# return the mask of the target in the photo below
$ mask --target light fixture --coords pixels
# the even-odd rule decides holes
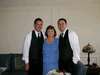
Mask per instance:
[[[87,66],[91,65],[90,64],[90,54],[94,53],[96,51],[93,46],[89,43],[85,46],[84,46],[82,50],[84,53],[88,53],[88,55],[87,62],[88,62]]]

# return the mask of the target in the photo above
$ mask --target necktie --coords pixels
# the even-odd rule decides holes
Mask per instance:
[[[61,33],[61,37],[64,37],[64,33]]]
[[[41,36],[40,32],[38,32],[38,38],[42,37]]]
[[[38,39],[39,37],[39,32],[38,34]]]

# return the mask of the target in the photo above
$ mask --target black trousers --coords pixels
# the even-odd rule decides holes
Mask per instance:
[[[42,67],[42,63],[36,61],[32,61],[30,62],[29,63],[29,68],[28,75],[42,75],[43,74],[42,71],[43,73],[42,69],[43,71]]]
[[[86,69],[85,65],[84,65],[79,61],[78,63],[73,65],[72,75],[86,75],[86,73],[87,69]]]
[[[84,65],[79,61],[77,64],[74,64],[73,62],[69,62],[71,63],[64,65],[62,64],[64,66],[60,67],[62,68],[64,72],[68,72],[72,74],[70,75],[86,75],[86,69]]]

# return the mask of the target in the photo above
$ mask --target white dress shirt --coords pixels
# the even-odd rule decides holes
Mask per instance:
[[[73,61],[76,65],[79,60],[80,62],[80,49],[79,40],[77,35],[74,31],[70,31],[69,29],[68,35],[70,44],[73,51]],[[64,34],[63,36],[64,38],[65,33],[67,29],[68,28],[66,28],[63,33]]]
[[[80,59],[80,47],[78,37],[76,33],[74,32],[69,30],[69,31],[68,35],[70,44],[73,51],[73,61],[76,65],[77,63]],[[23,55],[22,60],[26,61],[25,62],[25,64],[29,63],[29,50],[32,36],[32,32],[29,32],[26,36],[23,49]],[[66,28],[63,33],[64,35],[62,36],[64,36],[67,29],[68,28]],[[35,31],[36,36],[38,37],[38,33],[39,32]]]
[[[25,64],[29,63],[29,50],[31,42],[32,35],[32,31],[27,34],[24,42],[23,53],[22,59],[25,63]],[[41,33],[36,31],[37,30],[34,30],[36,35],[37,38],[38,36],[38,32],[40,37],[41,35]]]

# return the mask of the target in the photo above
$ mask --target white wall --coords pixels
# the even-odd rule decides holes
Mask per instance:
[[[33,22],[34,18],[39,17],[43,18],[44,22],[44,26],[43,30],[44,32],[47,25],[53,24],[56,28],[59,35],[59,32],[57,28],[57,24],[56,22],[60,17],[64,17],[64,18],[68,19],[69,26],[72,30],[76,31],[79,36],[81,49],[85,45],[89,42],[93,44],[96,49],[96,51],[95,53],[91,55],[93,61],[96,60],[95,62],[97,62],[100,66],[100,58],[99,60],[100,54],[100,50],[99,52],[100,46],[100,38],[99,40],[100,34],[99,36],[100,28],[99,30],[100,26],[100,0],[0,0],[0,53],[21,53],[22,51],[22,47],[25,35],[27,34],[27,32],[31,31],[33,27]],[[81,57],[85,57],[82,59],[84,63],[88,63],[86,61],[87,54],[85,54],[81,52]]]

